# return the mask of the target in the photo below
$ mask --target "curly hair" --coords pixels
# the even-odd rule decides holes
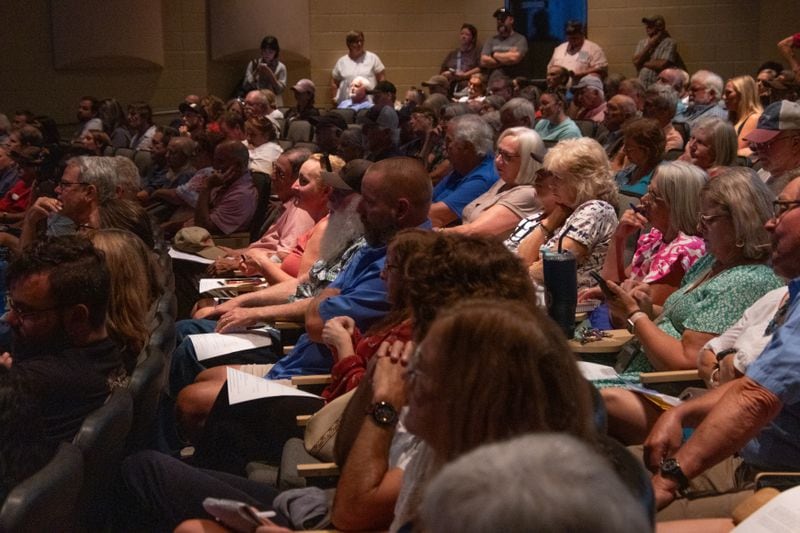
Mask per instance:
[[[409,259],[403,272],[406,298],[412,310],[417,338],[424,335],[440,309],[447,307],[464,298],[477,297],[517,300],[532,307],[536,306],[535,290],[525,268],[519,258],[507,250],[499,240],[455,234],[437,233],[430,245]]]
[[[565,432],[588,441],[594,436],[590,390],[557,326],[544,312],[522,302],[492,299],[466,299],[441,312],[420,347],[435,354],[431,365],[430,380],[436,384],[437,398],[444,399],[436,449],[437,459],[449,461],[483,444],[500,441],[529,432]]]
[[[547,152],[544,162],[544,167],[566,181],[576,192],[576,205],[580,205],[592,199],[597,199],[605,201],[612,205],[617,205],[617,186],[612,176],[609,160],[603,148],[596,140],[586,137],[572,139],[566,139],[559,142]]]

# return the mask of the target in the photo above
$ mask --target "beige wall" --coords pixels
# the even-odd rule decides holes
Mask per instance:
[[[225,35],[241,37],[234,22],[213,33],[208,22],[209,14],[222,5],[237,6],[252,13],[250,20],[264,20],[263,27],[249,23],[246,28],[249,36],[274,31],[282,42],[290,43],[286,56],[290,83],[308,75],[321,87],[318,104],[327,103],[329,71],[336,59],[345,52],[344,34],[353,27],[365,31],[367,48],[379,54],[387,67],[388,75],[401,92],[434,74],[446,52],[456,45],[457,30],[465,20],[477,24],[482,40],[494,32],[491,12],[501,3],[497,0],[274,0],[161,0],[159,13],[163,30],[163,67],[85,68],[55,69],[50,6],[66,0],[9,0],[0,2],[0,19],[4,28],[3,52],[0,56],[0,109],[6,113],[25,106],[63,122],[73,121],[75,103],[80,95],[113,96],[126,103],[139,99],[149,101],[157,111],[173,109],[186,93],[229,95],[244,70],[243,58],[256,51],[260,37],[254,38],[250,51],[242,41],[225,43]],[[794,30],[800,15],[800,3],[796,0],[638,0],[590,0],[589,5],[589,37],[604,46],[613,71],[634,74],[629,61],[636,41],[643,36],[641,15],[663,13],[690,70],[705,66],[727,77],[739,72],[750,72],[765,58],[779,58],[774,43]],[[288,17],[289,36],[283,37],[274,26],[276,16]],[[126,5],[127,0],[96,0]],[[75,31],[81,31],[81,20],[74,20]],[[309,36],[296,36],[307,25]],[[309,13],[307,21],[302,20],[306,5]]]

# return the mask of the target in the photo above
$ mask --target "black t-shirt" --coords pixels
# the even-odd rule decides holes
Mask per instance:
[[[12,370],[22,374],[40,400],[43,414],[45,438],[53,444],[71,440],[77,432],[86,416],[104,404],[105,400],[113,389],[124,384],[126,376],[120,351],[114,342],[107,338],[87,346],[79,348],[68,348],[58,353],[32,356],[14,362]]]

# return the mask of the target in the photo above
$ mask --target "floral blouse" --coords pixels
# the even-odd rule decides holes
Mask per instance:
[[[661,232],[654,227],[650,232],[642,235],[639,239],[631,264],[631,279],[647,283],[654,283],[668,275],[676,265],[680,266],[686,273],[696,261],[705,254],[705,243],[700,237],[690,236],[680,232],[674,240],[668,243],[663,242]]]
[[[618,221],[614,207],[602,200],[590,200],[577,207],[564,223],[544,245],[548,249],[554,250],[558,249],[558,243],[562,236],[568,237],[588,248],[588,256],[577,269],[577,285],[579,289],[596,285],[596,281],[589,275],[589,271],[598,270],[602,267],[608,248],[610,240],[618,224]]]

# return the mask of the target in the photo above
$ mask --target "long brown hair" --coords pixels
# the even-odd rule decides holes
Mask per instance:
[[[436,384],[443,411],[440,423],[441,449],[436,449],[439,461],[449,461],[483,444],[498,441],[529,432],[566,432],[584,440],[590,439],[594,434],[589,386],[580,373],[573,355],[554,322],[541,311],[518,301],[490,299],[467,299],[442,312],[433,324],[425,341],[436,348],[431,377]]]

